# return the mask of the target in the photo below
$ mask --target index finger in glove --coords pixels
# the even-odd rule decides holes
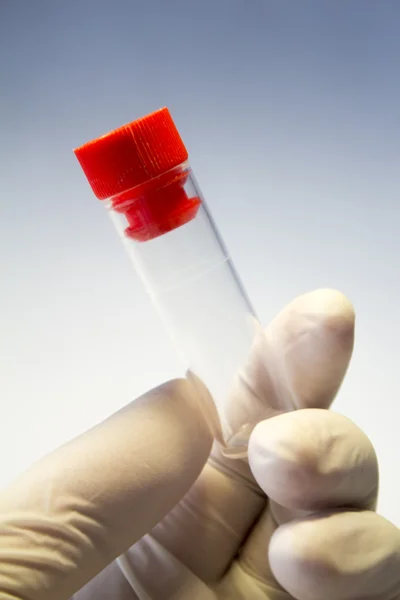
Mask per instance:
[[[74,441],[62,447],[35,465],[18,479],[0,498],[0,597],[6,599],[42,600],[67,599],[113,560],[147,532],[169,512],[196,480],[209,454],[212,441],[208,428],[201,415],[193,389],[186,380],[175,380],[152,391]]]

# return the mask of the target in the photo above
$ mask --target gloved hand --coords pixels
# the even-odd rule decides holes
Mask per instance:
[[[81,437],[54,452],[22,475],[0,498],[0,600],[65,600],[73,594],[73,600],[221,600],[290,600],[400,600],[400,532],[374,511],[378,487],[377,459],[369,440],[350,420],[327,410],[341,383],[352,353],[354,320],[351,304],[338,292],[320,291],[297,298],[270,324],[242,376],[232,404],[232,419],[243,413],[260,421],[249,439],[249,461],[225,459],[213,444],[193,388],[187,380],[172,381],[145,395]]]

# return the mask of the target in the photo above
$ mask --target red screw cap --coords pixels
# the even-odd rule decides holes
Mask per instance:
[[[188,153],[185,147],[168,109],[165,107],[110,132],[75,149],[74,152],[97,198],[104,199],[114,196],[151,180],[176,167],[188,159]]]

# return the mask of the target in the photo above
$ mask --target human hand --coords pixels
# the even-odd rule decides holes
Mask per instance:
[[[297,298],[270,325],[245,371],[232,401],[232,421],[246,413],[249,419],[260,421],[250,437],[248,462],[225,459],[213,444],[193,387],[185,380],[170,382],[149,393],[76,440],[53,453],[22,475],[0,498],[0,600],[65,600],[74,594],[73,600],[238,600],[250,598],[254,600],[400,600],[400,532],[374,511],[378,486],[378,470],[374,450],[365,435],[347,418],[327,411],[343,379],[352,352],[354,320],[352,308],[342,295],[329,291],[320,291]],[[271,352],[286,368],[271,372]]]

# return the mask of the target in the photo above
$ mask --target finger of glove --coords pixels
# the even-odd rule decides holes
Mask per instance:
[[[319,409],[304,409],[290,413],[286,413],[262,422],[254,430],[249,443],[249,463],[258,484],[274,504],[278,504],[288,509],[287,515],[290,519],[290,510],[318,510],[326,508],[343,506],[374,509],[376,504],[378,488],[378,466],[376,454],[368,437],[349,419],[342,415]]]
[[[340,387],[349,365],[354,345],[354,325],[355,317],[352,305],[340,292],[322,289],[300,296],[290,303],[272,322],[265,332],[260,329],[255,338],[254,346],[248,361],[240,375],[229,405],[228,417],[233,432],[245,423],[255,424],[262,420],[283,412],[304,408],[329,408]]]
[[[350,358],[353,343],[354,315],[351,305],[340,293],[324,290],[311,293],[294,300],[272,323],[265,333],[269,345],[264,355],[265,346],[259,339],[235,395],[239,412],[244,408],[248,412],[246,418],[254,422],[263,416],[294,408],[292,401],[278,396],[270,376],[270,347],[276,356],[284,356],[287,371],[292,379],[291,389],[295,392],[298,406],[329,406],[342,380]],[[265,507],[266,499],[253,477],[246,461],[225,459],[216,446],[212,457],[196,483],[178,506],[156,528],[152,535],[205,581],[217,581],[225,572],[234,556]]]
[[[164,385],[141,398],[82,436],[58,450],[34,466],[10,487],[0,498],[0,596],[5,599],[44,600],[67,598],[147,532],[170,511],[196,480],[210,452],[212,438],[203,419],[191,386],[183,379]]]
[[[257,482],[269,498],[269,504],[247,541],[241,553],[239,563],[243,570],[270,586],[274,586],[274,578],[268,562],[267,550],[272,536],[278,525],[319,510],[339,507],[371,509],[375,508],[378,489],[378,466],[375,451],[368,437],[351,421],[344,416],[320,409],[304,409],[295,412],[283,414],[260,423],[253,432],[249,446],[249,461]]]
[[[269,549],[269,558],[272,571],[279,582],[296,600],[360,600],[392,600],[400,595],[400,532],[395,526],[373,512],[363,511],[322,514],[288,523],[278,528],[272,538]]]

